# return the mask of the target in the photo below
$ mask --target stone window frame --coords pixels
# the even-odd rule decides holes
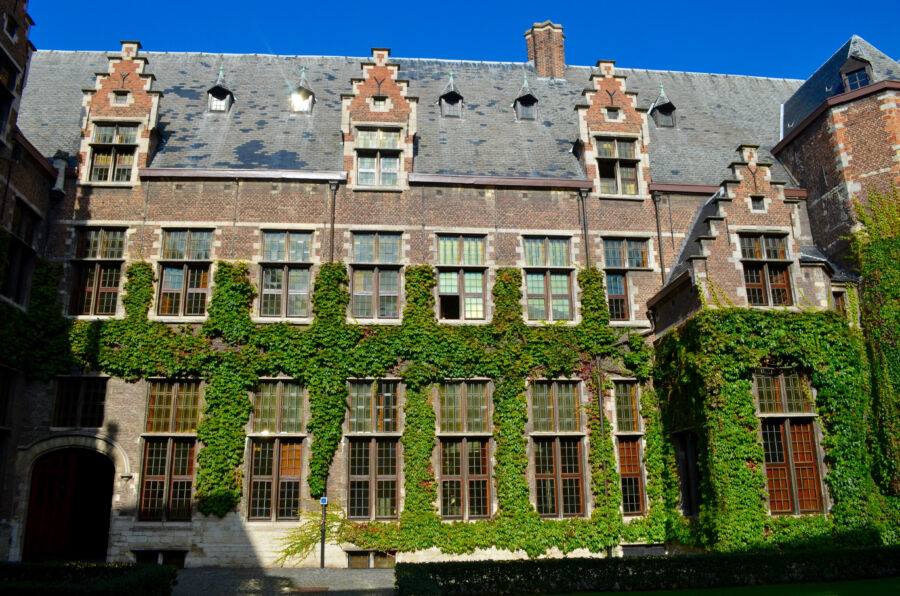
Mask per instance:
[[[828,504],[826,488],[824,482],[827,471],[821,440],[821,430],[818,424],[815,390],[807,376],[796,368],[774,367],[761,367],[754,370],[751,377],[754,406],[759,422],[758,437],[764,453],[763,468],[766,479],[766,505],[772,515],[794,515],[817,514],[826,512]],[[769,474],[780,469],[788,486],[789,508],[773,510],[772,487],[774,480]],[[806,474],[813,473],[813,487],[806,489],[814,491],[815,506],[803,508],[797,483],[798,467]],[[764,411],[759,380],[766,377],[776,379],[775,388],[777,395],[777,411]],[[767,427],[779,426],[783,462],[767,462],[771,449],[767,448]],[[787,378],[792,378],[799,384],[797,388],[801,393],[804,410],[792,409],[785,390]],[[797,462],[794,451],[800,442],[805,440],[812,461]]]
[[[624,322],[633,321],[635,313],[631,306],[631,295],[629,291],[629,279],[633,272],[653,270],[650,260],[650,238],[646,236],[623,236],[604,234],[602,238],[605,285],[607,292],[607,301],[610,313],[610,320],[614,322]],[[622,292],[617,294],[611,292],[610,276],[621,276]],[[619,252],[620,259],[615,261],[609,258],[609,245],[614,242],[622,243]],[[634,258],[633,248],[635,243],[641,243],[640,262]],[[613,309],[613,300],[621,300],[622,309]]]
[[[575,298],[574,267],[572,257],[572,236],[536,235],[527,234],[522,236],[522,247],[524,258],[524,295],[526,303],[526,318],[528,322],[549,321],[557,321],[574,322],[576,302]],[[567,283],[567,291],[565,296],[568,300],[568,317],[555,317],[553,302],[562,298],[563,294],[553,292],[553,277],[565,275]],[[550,245],[552,240],[562,240],[566,241],[565,252],[565,264],[553,263],[551,257]],[[541,264],[529,263],[528,241],[543,240],[543,245],[541,251]],[[531,300],[544,299],[544,317],[532,316]],[[543,292],[532,292],[528,281],[538,275],[543,275]]]
[[[204,385],[200,379],[182,379],[152,378],[147,380],[147,403],[145,413],[145,422],[141,435],[141,473],[138,488],[136,517],[138,521],[161,522],[190,522],[194,505],[193,492],[196,480],[197,428],[204,403]],[[171,385],[171,401],[166,407],[170,408],[166,428],[153,428],[154,386]],[[189,405],[190,409],[196,411],[196,416],[187,428],[179,427],[178,413],[180,408],[181,397],[186,385],[194,385],[196,389],[196,402]],[[147,509],[148,487],[149,482],[161,483],[159,497],[158,512]],[[177,482],[183,492],[187,483],[187,499],[173,515],[170,505]],[[147,470],[153,446],[157,446],[155,455],[158,463],[160,445],[163,458],[162,469],[151,475]],[[177,465],[187,466],[179,470],[175,469]]]
[[[432,388],[432,396],[435,409],[437,448],[433,466],[437,472],[439,513],[443,520],[461,520],[465,521],[490,518],[494,511],[493,470],[493,385],[489,378],[480,378],[466,379],[446,379]],[[459,385],[458,401],[459,419],[459,426],[457,430],[448,430],[445,423],[444,392],[446,384]],[[469,425],[471,411],[469,393],[471,384],[483,385],[485,400],[484,422],[482,428],[474,428]],[[460,496],[461,502],[459,515],[448,515],[444,513],[444,481],[460,481]],[[447,477],[444,473],[444,445],[451,442],[460,442],[460,474]],[[486,504],[486,512],[482,515],[472,515],[468,497],[471,481],[485,481],[484,499]],[[484,473],[470,474],[468,459],[469,455],[468,448],[469,441],[478,441],[484,443]]]
[[[402,184],[404,145],[404,128],[397,125],[367,125],[357,125],[354,130],[356,139],[354,149],[354,171],[356,175],[355,188],[359,190],[379,190],[383,189],[396,190],[400,189]],[[376,145],[371,147],[361,145],[361,138],[363,132],[376,132]],[[381,145],[379,142],[386,131],[397,135],[396,145],[390,144]],[[383,159],[395,158],[397,162],[397,170],[383,170]],[[375,158],[375,169],[362,169],[361,158]],[[361,172],[374,172],[374,183],[370,184],[361,182]],[[396,177],[394,182],[390,184],[383,184],[385,173],[393,173]]]
[[[383,551],[357,550],[347,550],[348,565],[348,569],[392,568],[395,566],[396,551]]]
[[[300,382],[292,378],[261,378],[255,390],[251,392],[254,408],[248,434],[248,455],[245,459],[247,466],[247,508],[246,513],[248,521],[295,521],[299,519],[303,493],[303,487],[307,463],[303,453],[308,449],[305,425],[308,415],[308,391]],[[261,388],[264,384],[275,388],[272,424],[275,428],[259,427],[260,420],[256,413],[264,411],[260,404]],[[294,426],[285,429],[285,389],[288,385],[296,386],[299,391],[299,409],[290,408],[299,412],[299,419]],[[258,515],[254,513],[254,501],[255,485],[256,481],[268,483],[268,515]],[[271,446],[270,474],[256,474],[256,461],[257,447],[265,444]],[[295,507],[286,513],[282,505],[282,485],[284,481],[296,483]],[[293,467],[294,473],[285,475],[282,464],[286,446],[293,446],[288,450],[298,452],[288,454],[299,459]]]
[[[641,412],[641,384],[634,378],[616,377],[611,380],[613,384],[612,395],[614,406],[614,435],[616,439],[616,451],[615,455],[620,478],[621,491],[623,496],[622,513],[626,518],[643,516],[648,512],[646,471],[644,463],[644,424]],[[638,501],[635,508],[630,507],[625,498],[627,480],[636,481]],[[628,464],[630,469],[627,474],[624,468],[626,456],[637,461]],[[627,407],[631,415],[627,418],[622,415]],[[622,387],[629,388],[628,393],[619,392]],[[626,420],[631,420],[630,425]]]
[[[312,257],[315,234],[313,230],[262,228],[260,232],[260,246],[261,254],[259,262],[259,295],[257,312],[259,317],[267,321],[282,319],[287,320],[304,319],[312,316],[310,300],[313,282],[312,277]],[[308,236],[306,253],[302,259],[291,259],[291,235]],[[283,238],[283,258],[279,260],[270,258],[267,235],[280,234]],[[292,291],[290,287],[290,274],[295,271],[306,271],[306,291]],[[281,289],[276,291],[266,288],[268,271],[281,272]],[[279,312],[275,314],[265,314],[266,295],[279,295]],[[292,314],[288,312],[291,296],[302,296],[303,314]]]
[[[454,322],[465,323],[473,321],[487,321],[487,299],[488,274],[489,268],[487,264],[487,235],[482,233],[465,233],[439,232],[435,234],[437,263],[437,283],[435,289],[435,304],[438,319],[442,322]],[[442,240],[457,239],[456,263],[442,262],[444,258],[441,248]],[[467,262],[466,240],[480,239],[480,263]],[[481,277],[481,292],[468,292],[466,284],[466,277],[467,273],[479,273]],[[466,302],[468,298],[481,300],[481,317],[467,317],[466,312]],[[457,285],[457,292],[442,291],[441,284],[441,276],[456,273]],[[444,317],[444,296],[457,298],[457,317]]]
[[[215,228],[200,227],[167,227],[162,229],[160,239],[160,250],[158,262],[159,272],[159,289],[157,293],[156,317],[166,320],[173,318],[201,318],[206,316],[212,288],[215,236]],[[182,256],[170,254],[169,233],[187,232]],[[209,243],[205,251],[195,252],[193,241],[193,233],[209,233]],[[192,294],[204,296],[202,313],[188,312],[188,299]],[[171,272],[181,271],[181,287],[166,290],[167,270]],[[179,299],[175,312],[165,312],[165,294],[175,295],[177,291]],[[192,274],[199,275],[204,287],[190,288]]]
[[[72,289],[70,294],[69,315],[74,316],[107,317],[116,315],[118,311],[119,295],[122,290],[123,277],[121,273],[126,254],[128,228],[124,226],[80,226],[75,229],[76,243],[74,258],[70,263],[73,270]],[[101,300],[103,294],[112,296],[111,309],[107,301]],[[96,246],[88,236],[97,233]],[[111,280],[107,276],[114,276],[114,285],[109,284]],[[117,235],[115,239],[109,238],[113,234]]]
[[[743,230],[737,233],[738,248],[742,267],[747,303],[751,307],[788,307],[794,305],[794,291],[792,281],[791,268],[794,261],[790,254],[789,243],[790,235],[786,232],[770,232]],[[783,283],[773,283],[772,275],[779,273],[783,274]],[[780,240],[780,247],[771,246],[774,255],[770,255],[770,240]],[[755,270],[758,281],[751,281],[751,276]],[[751,300],[751,296],[758,296],[761,291],[761,303],[757,297]],[[776,296],[780,296],[776,304]],[[779,290],[785,294],[778,294]],[[756,292],[751,295],[751,290]]]
[[[526,433],[529,440],[527,447],[529,461],[528,474],[533,506],[542,518],[549,519],[584,518],[589,515],[589,503],[590,493],[585,481],[585,473],[590,468],[586,459],[588,451],[586,425],[586,417],[583,412],[584,385],[583,380],[575,378],[555,378],[551,379],[536,379],[529,382],[526,395],[528,411],[528,421],[526,427]],[[537,384],[550,384],[550,406],[553,413],[551,430],[535,430],[535,393],[534,389]],[[576,417],[575,430],[560,430],[558,402],[558,384],[574,384],[574,412]],[[565,505],[563,491],[563,480],[575,478],[579,480],[580,510],[573,513],[565,513]],[[554,464],[553,476],[538,473],[537,451],[536,442],[548,442],[552,444]],[[555,513],[541,513],[539,505],[539,483],[541,479],[553,479],[554,485]],[[562,473],[562,443],[577,445],[578,472],[570,474]],[[539,480],[538,476],[546,476]]]
[[[641,196],[642,187],[641,174],[641,152],[639,144],[639,137],[628,135],[619,135],[603,133],[595,135],[594,140],[598,188],[598,194],[603,196],[624,197],[632,198]],[[629,183],[633,180],[634,192],[625,192],[622,171],[623,164],[634,169],[634,178],[627,179]],[[613,167],[613,178],[603,176],[600,169],[604,165]],[[611,143],[611,155],[601,155],[601,145],[605,143]],[[621,147],[631,145],[631,155],[621,155]],[[610,180],[614,180],[615,188],[611,190],[604,186],[604,180]]]
[[[394,231],[360,229],[351,231],[350,293],[351,298],[347,313],[351,318],[361,320],[375,320],[398,324],[402,317],[403,291],[404,282],[403,269],[403,231]],[[371,260],[360,259],[357,241],[361,236],[373,236]],[[396,257],[392,260],[383,260],[382,239],[387,237],[396,238]],[[385,272],[395,273],[396,285],[393,292],[382,289],[382,277]],[[370,315],[357,314],[357,297],[369,296]],[[383,297],[394,297],[394,315],[382,315],[381,306]],[[356,274],[371,271],[371,291],[360,289],[362,277]]]
[[[50,426],[54,428],[82,428],[97,429],[102,428],[105,420],[105,408],[109,377],[99,376],[66,376],[56,378],[56,387],[52,420]]]
[[[347,419],[345,436],[347,449],[347,493],[346,506],[347,518],[358,521],[373,520],[398,520],[401,509],[401,492],[403,461],[402,445],[400,441],[402,434],[403,422],[402,418],[405,388],[398,378],[363,378],[347,380],[348,386],[349,412]],[[368,429],[354,428],[353,384],[370,384],[370,415]],[[394,385],[393,424],[391,430],[384,430],[383,406],[379,406],[380,388],[381,383]],[[394,482],[393,496],[395,509],[392,515],[378,515],[378,486],[379,482]],[[354,482],[368,482],[367,513],[363,515],[353,515],[353,503],[352,498]],[[379,457],[378,447],[383,444],[393,444],[393,474],[383,474],[378,471]],[[368,469],[366,475],[354,474],[354,444],[368,444]]]
[[[88,173],[85,183],[90,184],[132,185],[135,181],[135,171],[137,164],[137,153],[140,136],[144,130],[141,123],[132,120],[100,119],[92,123],[93,133],[89,143],[90,151],[88,158]],[[97,158],[101,153],[109,155],[109,163],[103,166],[97,164]],[[119,167],[119,157],[130,155],[130,164],[125,164],[129,167]],[[117,179],[118,172],[125,172],[127,168],[128,174],[127,179]],[[133,129],[133,135],[123,133],[121,129]],[[99,171],[107,170],[105,176],[99,178]],[[104,130],[112,128],[112,135],[105,134]],[[122,104],[110,103],[114,106]]]
[[[8,232],[9,240],[5,277],[0,284],[0,293],[5,301],[10,302],[25,311],[30,294],[32,273],[37,256],[36,246],[41,235],[40,230],[43,219],[37,210],[21,197],[15,195],[13,209],[13,216]]]

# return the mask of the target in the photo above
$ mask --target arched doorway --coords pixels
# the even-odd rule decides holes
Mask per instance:
[[[106,555],[113,486],[115,472],[113,462],[102,454],[85,449],[71,448],[51,452],[39,458],[34,464],[28,507],[23,553],[23,561],[48,560],[92,560],[105,561]]]

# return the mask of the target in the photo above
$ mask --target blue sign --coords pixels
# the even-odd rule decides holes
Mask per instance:
[[[320,498],[320,503],[322,506],[326,506],[327,504],[327,497],[324,497],[324,496]]]

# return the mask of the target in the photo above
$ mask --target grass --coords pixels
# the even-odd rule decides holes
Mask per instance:
[[[876,596],[882,594],[900,594],[900,577],[879,579],[835,582],[765,585],[723,588],[664,591],[627,592],[630,594],[648,596],[669,596],[681,594],[696,594],[700,596]],[[591,596],[585,593],[565,595],[566,596]],[[609,595],[605,592],[600,594]]]

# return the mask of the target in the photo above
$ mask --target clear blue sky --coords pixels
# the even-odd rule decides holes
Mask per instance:
[[[533,23],[551,20],[565,26],[567,63],[592,66],[599,58],[616,60],[619,66],[796,78],[806,78],[855,32],[894,59],[900,59],[899,0],[772,2],[583,2],[477,2],[421,0],[415,3],[372,1],[360,3],[319,0],[268,1],[198,0],[131,2],[120,0],[65,1],[61,0],[29,0],[29,11],[35,22],[30,38],[38,49],[80,50],[116,50],[123,39],[139,39],[145,50],[367,56],[371,47],[391,47],[393,56],[498,61],[525,61],[524,31]]]

